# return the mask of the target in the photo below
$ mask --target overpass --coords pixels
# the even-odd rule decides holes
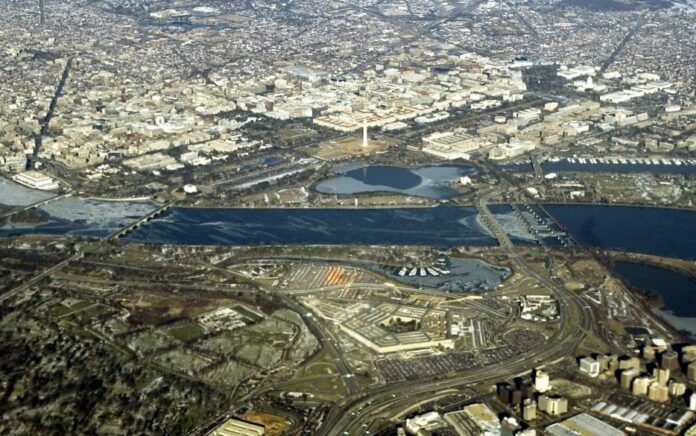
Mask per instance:
[[[520,271],[536,280],[556,296],[560,305],[560,328],[541,345],[526,353],[522,353],[493,365],[486,365],[463,372],[454,377],[443,380],[436,377],[429,377],[414,381],[401,382],[353,394],[338,403],[331,409],[323,426],[323,431],[330,436],[336,436],[380,431],[380,421],[387,411],[403,410],[409,405],[449,388],[461,388],[487,380],[492,381],[522,372],[567,356],[573,353],[586,337],[595,324],[594,314],[588,304],[579,296],[565,289],[563,285],[554,279],[545,277],[530,268],[522,255],[518,252],[500,223],[488,208],[488,200],[499,194],[501,187],[488,187],[476,199],[476,207],[482,218],[491,231],[498,240],[499,245],[507,251],[509,259]],[[571,327],[570,320],[578,322]]]

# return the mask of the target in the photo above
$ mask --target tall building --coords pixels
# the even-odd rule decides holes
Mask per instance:
[[[653,401],[660,402],[665,402],[669,400],[669,391],[667,387],[662,385],[657,382],[653,382],[650,386],[648,392],[648,398]]]
[[[626,369],[621,372],[620,379],[620,384],[623,389],[631,389],[632,382],[639,374],[639,370],[634,368]]]
[[[640,361],[641,360],[636,357],[632,357],[628,358],[624,358],[619,360],[619,369],[623,370],[632,369],[639,369],[640,367]]]
[[[689,363],[687,369],[687,377],[690,382],[696,382],[696,361],[692,361],[694,362]]]
[[[616,355],[611,354],[609,355],[600,355],[597,359],[600,365],[600,371],[608,371],[615,372],[618,368],[618,359]]]
[[[553,396],[541,395],[538,401],[538,408],[550,415],[556,416],[568,412],[568,400],[565,398],[557,396]]]
[[[668,369],[673,371],[679,369],[679,357],[678,353],[674,350],[668,350],[660,355],[660,367],[664,369]]]
[[[511,393],[511,398],[510,402],[513,406],[517,406],[521,404],[522,402],[523,397],[522,395],[522,391],[518,389],[514,389]]]
[[[585,357],[579,360],[579,368],[580,372],[584,373],[591,377],[597,377],[600,372],[600,362],[592,357]]]
[[[528,382],[523,382],[518,385],[518,389],[521,391],[523,399],[532,398],[534,393],[534,388],[532,384]]]
[[[649,345],[647,345],[643,347],[642,352],[643,358],[647,361],[651,361],[655,360],[656,354],[656,347]]]
[[[686,392],[686,385],[683,383],[672,380],[671,380],[668,385],[669,393],[670,395],[675,397],[679,397],[683,396]]]
[[[648,394],[649,387],[653,380],[647,376],[641,376],[635,378],[632,383],[632,394],[638,396],[644,396]]]
[[[497,387],[497,395],[500,401],[506,404],[508,404],[511,402],[513,389],[511,385],[507,383],[500,383]]]
[[[689,398],[689,409],[692,411],[696,411],[696,392],[695,392],[691,394]]]
[[[546,372],[537,369],[534,373],[534,386],[535,390],[542,393],[547,391],[550,387],[550,376]]]
[[[665,368],[655,368],[653,371],[653,376],[657,381],[659,384],[664,385],[662,386],[667,385],[667,384],[670,378],[670,370]]]
[[[535,401],[529,398],[524,400],[522,407],[523,415],[523,420],[527,421],[531,421],[536,419],[537,411],[537,406]]]

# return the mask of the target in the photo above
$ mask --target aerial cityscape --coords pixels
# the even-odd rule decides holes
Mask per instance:
[[[534,436],[696,435],[696,0],[99,0],[0,0],[0,348],[0,433],[10,435],[165,435],[222,436],[299,435]]]

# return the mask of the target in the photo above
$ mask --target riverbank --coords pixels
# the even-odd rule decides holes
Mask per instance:
[[[674,265],[687,262],[683,260],[663,258],[656,256],[648,256],[630,253],[613,253],[607,255],[608,266],[614,275],[620,278],[627,288],[637,295],[650,311],[683,336],[696,339],[696,275],[693,268],[685,269],[681,267],[675,268]]]

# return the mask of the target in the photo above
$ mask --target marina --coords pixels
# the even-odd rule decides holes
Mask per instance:
[[[542,169],[546,172],[599,172],[630,173],[637,172],[675,174],[696,174],[696,159],[688,158],[646,158],[613,156],[615,157],[588,158],[582,157],[551,157],[541,163]],[[528,160],[516,160],[503,165],[503,168],[515,171],[532,171],[532,166]]]
[[[413,265],[397,267],[380,267],[380,272],[401,283],[414,286],[424,286],[448,292],[483,292],[493,290],[511,276],[511,271],[506,268],[496,267],[477,259],[467,259],[448,257],[442,257],[433,264],[417,266]]]

